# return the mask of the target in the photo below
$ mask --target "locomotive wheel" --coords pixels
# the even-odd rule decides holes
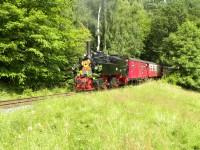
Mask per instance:
[[[107,80],[102,79],[104,78],[98,78],[100,79],[96,80],[95,84],[96,90],[98,90],[105,89],[105,91],[108,87],[108,83]]]
[[[111,79],[110,84],[111,88],[115,88],[119,87],[119,83],[118,79],[114,77],[114,78]]]
[[[108,88],[107,83],[108,82],[104,82],[101,87],[101,88],[106,90]]]
[[[107,79],[103,79],[103,83],[101,85],[101,89],[106,89],[104,90],[108,89],[109,85],[108,80]]]

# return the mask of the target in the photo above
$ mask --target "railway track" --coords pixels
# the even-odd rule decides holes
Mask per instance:
[[[49,95],[43,96],[31,97],[27,98],[23,98],[12,100],[10,100],[0,101],[0,109],[3,108],[3,109],[17,107],[19,106],[30,105],[34,102],[46,100],[49,96],[50,99],[50,97],[54,97],[59,96],[57,97],[66,96],[70,96],[75,94],[72,92],[70,93],[61,93]]]

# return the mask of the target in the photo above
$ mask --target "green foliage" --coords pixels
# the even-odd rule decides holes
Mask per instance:
[[[159,49],[161,46],[164,38],[168,37],[171,32],[176,32],[178,28],[179,24],[180,25],[186,20],[187,16],[187,9],[186,9],[184,1],[180,0],[176,0],[168,3],[160,3],[156,6],[158,7],[152,11],[152,18],[151,31],[147,39],[146,40],[146,46],[145,50],[146,50],[143,55],[143,58],[154,61],[159,62],[160,60],[160,56],[162,52]]]
[[[186,5],[188,10],[189,18],[190,20],[195,22],[195,24],[196,22],[199,28],[200,26],[200,18],[199,20],[200,16],[200,4],[199,0],[187,0],[186,3],[187,1],[187,5]]]
[[[179,27],[178,31],[174,33],[170,34],[171,35],[167,38],[166,38],[162,47],[163,54],[161,58],[163,62],[176,68],[178,68],[179,69],[174,72],[178,73],[176,79],[178,84],[180,84],[186,87],[191,87],[200,90],[200,30],[196,25],[195,23],[188,21],[187,21]]]
[[[80,15],[75,19],[82,23],[89,28],[92,33],[94,39],[98,38],[96,34],[97,24],[97,19],[99,6],[103,7],[102,8],[101,19],[101,50],[105,50],[105,47],[107,47],[107,50],[112,54],[135,56],[139,57],[143,49],[144,45],[144,41],[149,32],[150,28],[150,19],[148,15],[144,9],[142,3],[135,1],[123,0],[111,1],[89,0],[81,0],[77,2],[76,7],[76,13]],[[93,49],[96,49],[96,40],[94,40]]]
[[[82,53],[85,45],[85,39],[89,37],[89,33],[85,27],[76,28],[72,22],[72,16],[70,15],[71,9],[71,1],[58,0],[54,1],[49,0],[44,2],[40,0],[33,1],[25,0],[20,0],[14,3],[7,1],[0,5],[0,59],[0,79],[6,81],[12,82],[12,83],[21,87],[27,87],[36,88],[42,85],[54,85],[65,81],[65,79],[68,75],[67,68],[70,68],[76,57]]]
[[[116,3],[115,8],[113,9],[108,17],[108,27],[107,32],[108,47],[109,51],[112,53],[123,55],[128,55],[132,56],[139,57],[143,49],[144,45],[144,41],[149,31],[150,27],[150,21],[149,17],[145,11],[144,11],[143,7],[140,3],[136,2],[132,2],[127,0],[118,0]]]
[[[179,87],[174,86],[160,82],[149,82],[138,86],[87,94],[87,93],[78,94],[67,98],[56,98],[52,100],[36,104],[26,110],[4,113],[0,111],[0,149],[8,150],[17,149],[23,150],[50,149],[74,150],[87,149],[96,150],[103,149],[107,150],[126,149],[135,149],[139,150],[146,149],[164,150],[162,149],[176,150],[174,149],[197,150],[200,148],[200,110],[200,94],[183,90]]]
[[[146,40],[146,47],[144,53],[142,54],[142,58],[167,65],[171,67],[177,68],[174,74],[170,75],[169,81],[175,83],[182,85],[188,88],[198,89],[200,88],[199,71],[199,59],[200,51],[199,53],[200,46],[199,48],[200,32],[199,34],[200,20],[199,18],[200,14],[200,4],[199,0],[166,0],[166,2],[160,2],[148,1],[144,2],[146,10],[151,14],[152,21],[150,33]],[[187,20],[193,22],[186,22]]]

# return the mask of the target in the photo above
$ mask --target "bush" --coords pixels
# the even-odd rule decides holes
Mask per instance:
[[[200,46],[200,30],[196,25],[195,23],[188,21],[184,23],[183,24],[183,25],[179,27],[178,31],[174,33],[170,34],[170,36],[169,37],[165,39],[163,46],[162,44],[162,49],[163,53],[162,58],[163,63],[179,69],[177,69],[173,72],[176,73],[176,82],[181,85],[185,87],[200,90],[200,50],[199,52]]]

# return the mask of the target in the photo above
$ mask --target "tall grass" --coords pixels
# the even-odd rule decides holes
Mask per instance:
[[[39,149],[46,150],[52,149],[87,150],[97,150],[101,149],[110,150],[127,150],[131,149],[140,150],[149,150],[153,149],[160,150],[200,150],[200,94],[193,92],[186,91],[178,87],[160,82],[149,82],[142,85],[109,91],[89,93],[82,93],[74,96],[63,98],[56,98],[52,100],[35,104],[31,109],[18,111],[13,113],[0,113],[0,149],[11,150],[15,149],[24,150],[35,150]]]

